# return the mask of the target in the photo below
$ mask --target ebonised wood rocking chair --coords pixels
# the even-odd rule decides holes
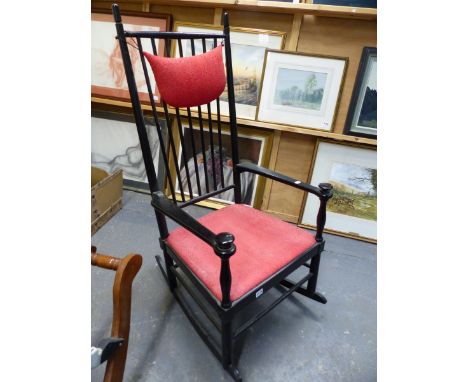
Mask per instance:
[[[228,14],[224,12],[224,29],[218,33],[196,33],[125,31],[118,6],[114,3],[113,12],[138,133],[160,236],[160,243],[164,256],[165,272],[162,259],[157,255],[157,261],[170,289],[196,330],[224,367],[237,382],[242,380],[233,351],[235,340],[273,308],[294,292],[324,304],[326,300],[316,289],[321,254],[325,243],[322,236],[326,217],[326,203],[332,196],[332,185],[325,183],[315,187],[254,164],[239,163],[237,128]],[[241,204],[241,175],[245,171],[274,180],[316,195],[320,199],[316,236],[308,232],[257,210]],[[128,49],[138,50],[150,103],[143,106],[154,120],[165,169],[164,179],[157,179],[145,125],[145,118],[135,79],[134,69]],[[220,97],[226,86],[229,110],[230,148],[233,165],[233,184],[225,184],[223,173],[223,151],[221,136]],[[196,220],[182,209],[187,206],[220,194],[233,189],[235,203]],[[239,313],[273,287],[281,285],[287,289],[277,300],[237,327],[232,324]],[[221,335],[221,344],[215,341],[191,309],[179,286],[183,286]],[[309,268],[309,273],[298,282],[293,282],[285,278],[303,265]],[[156,104],[147,62],[151,67],[159,90],[161,105]],[[180,139],[180,158],[177,153],[175,135],[185,136],[181,115],[186,115],[189,128],[185,130],[186,139]],[[164,142],[158,118],[165,118],[168,128],[168,143]],[[167,217],[182,226],[169,233],[166,222]],[[195,155],[195,135],[201,143],[201,154]],[[151,42],[152,52],[143,52],[144,40]],[[170,43],[178,53],[179,58],[170,58]],[[156,41],[164,42],[164,50],[158,54]],[[194,176],[188,173],[189,161],[193,161]],[[184,172],[186,176],[187,189],[181,186]],[[173,127],[170,123],[170,114],[175,115]],[[198,121],[199,129],[193,128]]]

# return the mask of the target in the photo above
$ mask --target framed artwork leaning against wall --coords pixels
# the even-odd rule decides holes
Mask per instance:
[[[371,148],[332,142],[324,140],[318,140],[313,167],[310,177],[310,184],[315,185],[324,182],[333,184],[334,194],[327,204],[327,217],[326,226],[328,231],[346,236],[364,239],[368,241],[376,242],[377,236],[377,153],[375,147]],[[300,225],[307,227],[315,227],[316,218],[319,206],[319,202],[316,197],[307,195],[304,200],[302,213],[299,219]]]
[[[302,2],[302,0],[259,0],[262,1],[267,1],[282,2],[293,3],[298,4]]]
[[[238,118],[255,119],[257,105],[263,66],[264,54],[266,49],[282,49],[284,45],[286,33],[277,31],[231,27],[230,30],[232,63],[233,67],[235,99],[236,101],[236,114]],[[218,30],[222,33],[222,27],[218,26],[202,24],[182,23],[175,22],[174,30],[181,32],[193,32],[211,33]],[[183,56],[191,56],[194,51],[196,55],[203,53],[203,48],[201,42],[197,41],[198,44],[194,44],[194,50],[192,51],[190,40],[186,40],[185,45],[182,46],[182,52]],[[220,98],[220,115],[229,115],[227,92],[227,86]],[[207,52],[215,47],[212,39],[208,39],[205,48]],[[180,57],[180,51],[173,45],[173,57]],[[216,103],[212,102],[211,107],[212,113],[216,113],[217,109]],[[203,106],[202,111],[207,112],[207,107]]]
[[[145,191],[149,191],[148,182],[137,131],[133,115],[113,112],[92,110],[91,125],[91,161],[92,165],[111,173],[119,169],[123,169],[124,187]],[[151,117],[145,116],[145,120],[148,138],[153,156],[153,160],[158,179],[164,180],[165,168],[159,139],[154,121]],[[167,151],[168,138],[166,121],[159,119],[159,124],[161,128],[164,145]]]
[[[345,134],[373,138],[377,138],[377,48],[365,47],[363,50],[360,63],[357,74],[352,96],[344,129]]]
[[[130,97],[118,40],[116,38],[116,31],[115,22],[110,10],[93,9],[91,15],[91,92],[94,97],[130,102]],[[144,12],[128,12],[122,12],[122,18],[125,29],[131,31],[166,31],[170,29],[171,23],[171,16]],[[139,51],[133,47],[138,44],[133,40],[127,39],[130,54],[134,70],[140,101],[150,103],[149,96]],[[144,51],[153,52],[153,48],[149,39],[143,39],[142,46]],[[165,44],[164,40],[155,40],[155,47],[158,52],[164,52]],[[150,78],[153,96],[157,103],[159,100],[154,78]]]
[[[259,104],[257,112],[257,119],[261,121],[276,123],[328,131],[332,130],[337,107],[341,94],[345,73],[347,68],[348,58],[281,51],[266,50],[265,55],[265,67],[263,73]]]
[[[377,0],[307,0],[304,2],[308,3],[337,6],[359,7],[368,8],[377,8]]]
[[[177,179],[176,172],[172,170],[177,198],[181,200],[181,191],[189,198],[189,182],[194,197],[233,184],[233,168],[230,133],[228,125],[222,124],[220,131],[214,126],[213,142],[210,142],[208,126],[204,126],[202,134],[198,123],[192,123],[192,133],[189,124],[186,119],[182,124],[182,137],[178,137],[178,160],[181,179]],[[271,131],[238,126],[238,147],[240,163],[249,162],[263,166],[268,166],[272,143],[273,135]],[[241,202],[257,208],[261,205],[265,179],[254,174],[245,172],[241,174]],[[199,203],[202,205],[213,208],[220,208],[228,204],[234,203],[234,190],[231,189]],[[182,156],[182,145],[183,143],[187,162],[186,167]]]

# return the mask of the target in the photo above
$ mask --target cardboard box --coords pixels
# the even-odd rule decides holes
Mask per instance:
[[[122,197],[123,173],[121,169],[109,174],[105,171],[95,167],[91,167],[91,231],[93,235],[113,216],[122,208]]]

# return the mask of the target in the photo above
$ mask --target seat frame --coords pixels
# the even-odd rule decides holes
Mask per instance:
[[[118,5],[114,4],[112,8],[135,118],[152,199],[151,203],[154,209],[160,234],[159,240],[164,259],[156,255],[157,263],[170,289],[197,332],[230,375],[237,381],[243,381],[237,366],[240,351],[234,351],[234,345],[244,332],[291,294],[295,292],[323,304],[327,302],[326,298],[316,290],[321,254],[324,248],[323,231],[326,219],[326,204],[333,194],[332,184],[322,183],[316,187],[254,164],[239,163],[237,135],[237,129],[228,13],[224,13],[224,25],[222,33],[147,32],[143,31],[131,32],[124,30]],[[182,194],[182,202],[178,204],[172,187],[172,201],[164,194],[164,183],[157,180],[145,126],[144,118],[135,80],[132,64],[129,53],[127,38],[135,39],[139,48],[151,102],[151,107],[158,131],[157,110],[152,94],[147,69],[143,59],[141,39],[146,38],[151,39],[154,53],[156,53],[154,39],[163,39],[166,43],[165,56],[169,56],[169,41],[176,40],[182,53],[181,40],[190,40],[194,54],[194,39],[202,39],[204,52],[206,39],[213,39],[216,47],[216,40],[224,40],[229,112],[230,129],[234,185],[228,185],[210,192],[194,197],[190,190],[190,199],[186,200]],[[231,233],[224,232],[215,234],[182,209],[187,206],[234,188],[235,203],[241,203],[240,175],[244,170],[313,194],[320,199],[317,221],[316,243],[239,299],[233,302],[230,300],[231,275],[229,259],[236,253],[235,238]],[[222,294],[222,301],[218,301],[214,296],[171,248],[166,242],[169,235],[166,218],[170,218],[213,248],[213,255],[218,256],[221,262],[220,283]],[[281,284],[286,290],[280,297],[237,327],[233,328],[233,322],[240,312],[260,298],[271,288]],[[221,335],[221,344],[213,337],[199,318],[194,313],[186,296],[178,286],[180,283]],[[291,281],[286,277],[302,266],[308,267],[309,272],[298,282]],[[212,139],[212,122],[220,124],[219,97],[217,120],[212,121],[212,116],[208,103],[209,132]],[[170,141],[168,151],[172,148],[175,158],[175,146],[172,136],[170,124],[168,123]],[[162,101],[165,116],[168,120],[168,106]],[[181,129],[179,108],[175,108],[177,120]],[[186,109],[191,129],[192,127],[190,107]],[[201,111],[198,105],[198,117],[201,125]],[[169,171],[166,154],[163,159]],[[180,178],[178,166],[175,162],[177,174]]]

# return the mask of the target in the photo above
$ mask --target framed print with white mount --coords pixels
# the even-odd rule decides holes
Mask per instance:
[[[257,119],[261,121],[283,124],[327,131],[332,130],[337,108],[341,93],[349,58],[273,50],[266,50],[265,55],[265,66],[262,79],[259,104],[257,112]]]
[[[377,48],[365,47],[363,50],[350,104],[344,130],[345,134],[370,138],[377,138]]]
[[[324,140],[318,140],[312,172],[310,176],[310,184],[314,185],[324,182],[333,184],[333,196],[327,204],[327,231],[345,236],[357,238],[373,242],[377,240],[377,153],[375,147],[366,147],[332,142]],[[319,205],[318,199],[313,196],[305,195],[302,212],[299,219],[300,225],[314,228]]]
[[[236,105],[236,114],[238,118],[255,119],[257,105],[263,66],[264,54],[266,49],[283,49],[286,33],[277,31],[231,27],[230,39],[231,39],[232,62],[234,79],[234,86]],[[174,26],[174,30],[180,32],[193,32],[212,33],[214,29],[222,32],[222,26],[207,25],[205,24],[181,23],[176,22]],[[227,96],[227,86],[220,98],[220,115],[229,115]],[[192,56],[192,49],[190,40],[186,40],[185,45],[182,46],[182,55],[187,56]],[[203,53],[203,48],[201,43],[197,40],[198,44],[194,44],[194,50],[195,54]],[[210,39],[206,41],[206,52],[213,49],[213,40]],[[173,45],[173,57],[180,57],[180,51]],[[218,111],[214,101],[211,106],[212,113]],[[203,106],[201,111],[206,112],[206,106]]]

